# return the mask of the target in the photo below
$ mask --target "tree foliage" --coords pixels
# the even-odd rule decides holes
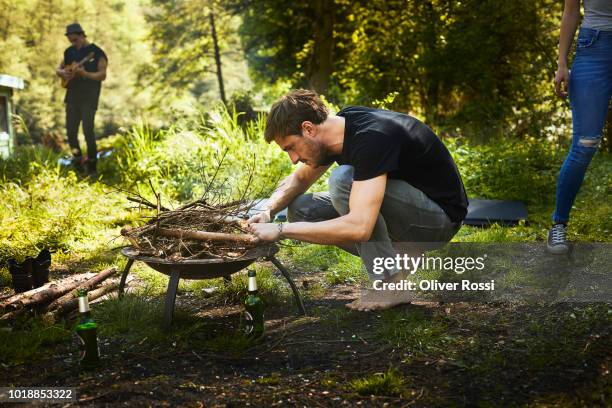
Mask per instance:
[[[64,36],[66,24],[77,21],[84,27],[90,42],[94,42],[104,49],[109,57],[108,77],[103,86],[97,122],[100,127],[127,124],[132,121],[145,109],[148,99],[146,90],[138,90],[134,85],[136,64],[149,58],[148,49],[139,38],[143,35],[142,9],[138,1],[112,0],[103,2],[92,0],[24,0],[18,1],[0,0],[0,72],[25,79],[25,89],[16,93],[17,111],[23,118],[33,140],[38,141],[47,133],[63,127],[64,119],[63,99],[64,93],[55,74],[55,69],[63,58],[63,51],[70,45]]]
[[[198,0],[180,0],[176,1],[152,0],[150,10],[146,15],[149,31],[148,40],[152,47],[153,55],[152,63],[142,68],[139,79],[144,83],[153,84],[157,91],[166,94],[170,92],[179,95],[186,91],[198,97],[210,87],[208,81],[211,74],[217,75],[218,95],[225,103],[224,82],[220,72],[222,64],[220,55],[229,56],[240,53],[241,49],[235,28],[234,17],[226,8],[223,3],[215,0],[202,1]]]
[[[429,123],[450,128],[483,129],[489,134],[505,129],[513,129],[520,133],[531,131],[530,123],[516,126],[521,113],[555,108],[548,86],[554,67],[561,3],[548,0],[518,0],[510,2],[495,0],[436,0],[422,1],[388,0],[359,1],[339,0],[327,2],[324,11],[314,2],[300,3],[299,7],[267,0],[254,0],[247,3],[241,30],[251,68],[262,81],[270,83],[282,79],[289,80],[296,86],[326,84],[317,88],[337,102],[368,104],[394,91],[399,92],[392,107],[418,113]],[[325,40],[332,44],[318,44],[317,27],[326,25],[324,18],[331,15],[332,26]],[[330,50],[332,65],[326,68],[316,57],[323,50]],[[318,69],[318,76],[328,75],[327,81],[317,80],[313,74]]]

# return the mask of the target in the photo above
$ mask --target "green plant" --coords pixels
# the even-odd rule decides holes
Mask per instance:
[[[49,324],[45,322],[40,318],[35,318],[24,322],[11,329],[0,327],[0,361],[12,363],[21,363],[34,357],[49,347],[67,341],[72,336],[72,332],[64,327],[60,324]]]
[[[376,373],[363,378],[352,380],[349,384],[349,389],[356,392],[361,395],[394,396],[400,395],[403,392],[405,380],[403,374],[396,368],[392,367],[383,373]]]

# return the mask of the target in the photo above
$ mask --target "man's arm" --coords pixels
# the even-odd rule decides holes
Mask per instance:
[[[82,67],[77,70],[77,73],[82,77],[98,81],[104,81],[106,77],[107,63],[107,59],[103,57],[99,60],[96,72],[91,72],[85,71]]]
[[[274,241],[281,238],[289,238],[319,244],[334,245],[365,241],[369,240],[375,225],[382,203],[386,186],[387,174],[382,175],[368,180],[353,182],[349,202],[349,214],[330,220],[318,222],[300,222],[284,224],[282,234],[279,233],[279,227],[275,224],[251,224],[251,231],[263,241]]]
[[[277,188],[271,196],[262,212],[251,217],[248,221],[250,223],[265,223],[270,222],[272,216],[287,206],[299,195],[304,193],[317,180],[325,173],[330,166],[322,166],[315,168],[302,164],[297,168],[295,172],[283,179]]]

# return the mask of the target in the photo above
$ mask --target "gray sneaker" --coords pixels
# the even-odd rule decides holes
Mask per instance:
[[[554,254],[563,254],[569,252],[569,244],[567,240],[566,233],[566,228],[567,228],[564,224],[558,223],[553,225],[549,232],[548,236],[547,245],[548,252]]]

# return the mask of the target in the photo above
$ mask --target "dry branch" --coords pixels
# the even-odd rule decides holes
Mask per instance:
[[[163,236],[184,239],[191,239],[203,241],[212,241],[233,242],[247,244],[255,244],[259,241],[256,236],[249,234],[242,234],[220,233],[212,232],[177,229],[158,228],[158,233]]]

